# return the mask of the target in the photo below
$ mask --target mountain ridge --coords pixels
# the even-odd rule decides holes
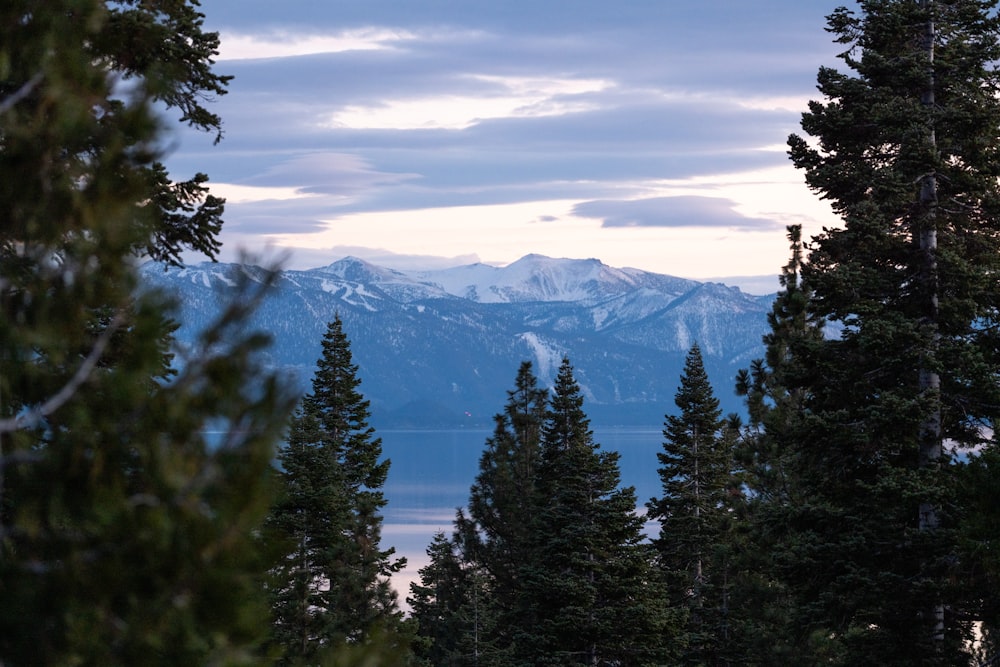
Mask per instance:
[[[433,270],[393,270],[350,256],[310,270],[283,270],[250,325],[274,337],[266,359],[271,366],[291,375],[303,390],[308,389],[327,323],[338,313],[342,319],[362,381],[361,390],[372,403],[373,423],[380,427],[423,427],[490,426],[492,414],[502,409],[520,361],[531,360],[542,385],[550,385],[562,356],[569,356],[588,403],[585,407],[594,423],[660,427],[664,413],[673,412],[673,400],[687,350],[697,340],[720,401],[727,410],[741,409],[731,387],[737,370],[763,354],[761,341],[773,296],[748,296],[737,288],[632,269],[612,268],[595,259],[575,260],[528,255],[503,268],[480,264]],[[178,295],[178,345],[188,345],[234,291],[243,268],[237,264],[203,263],[178,268],[146,263],[141,269],[144,283]]]

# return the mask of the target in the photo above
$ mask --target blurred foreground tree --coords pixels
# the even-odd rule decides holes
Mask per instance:
[[[9,1],[0,8],[0,515],[0,659],[6,665],[250,663],[268,627],[256,533],[271,499],[270,461],[292,401],[279,382],[262,369],[256,354],[267,340],[244,332],[248,315],[271,283],[268,271],[248,272],[239,293],[177,372],[170,368],[171,305],[163,295],[137,292],[136,254],[175,259],[184,248],[214,252],[218,200],[199,202],[197,187],[183,195],[165,182],[156,160],[162,134],[151,108],[157,102],[182,109],[186,120],[206,129],[219,124],[198,102],[225,82],[209,71],[217,38],[203,32],[192,2]],[[198,208],[193,217],[169,217],[189,204]]]

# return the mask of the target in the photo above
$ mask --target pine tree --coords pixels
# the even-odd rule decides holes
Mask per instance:
[[[95,74],[136,82],[140,96],[180,116],[179,121],[199,130],[214,133],[216,142],[222,138],[222,120],[205,105],[214,98],[225,94],[231,77],[217,74],[212,68],[219,44],[218,33],[205,32],[197,1],[183,0],[153,5],[142,1],[59,0],[42,8],[29,0],[10,0],[0,12],[9,31],[4,35],[5,73],[0,84],[0,104],[11,106],[13,115],[45,103],[48,93],[65,84],[67,94],[85,94],[79,85]],[[107,148],[106,141],[113,132],[119,149],[141,158],[129,165],[147,196],[131,203],[131,222],[144,230],[131,239],[132,253],[178,265],[184,252],[192,251],[214,259],[221,245],[217,237],[221,229],[224,200],[208,194],[206,174],[199,173],[186,180],[174,182],[145,139],[149,132],[133,127],[135,106],[105,86],[106,90],[88,89],[94,122],[88,129],[76,124],[73,138],[63,136],[63,151],[50,166],[70,171]],[[87,35],[86,43],[66,43],[65,51],[76,47],[79,57],[89,63],[90,73],[81,72],[81,66],[67,61],[52,68],[47,39],[60,39],[69,32]],[[5,195],[36,198],[37,206],[45,206],[46,180],[24,173],[0,185]],[[30,161],[39,158],[27,147],[10,144],[5,148],[11,159]],[[47,133],[54,140],[56,132],[29,126],[29,132]],[[23,29],[16,29],[27,16]],[[43,177],[56,175],[50,170]]]
[[[732,640],[729,613],[732,580],[730,548],[734,485],[733,454],[734,441],[733,430],[727,427],[705,370],[699,346],[695,344],[689,349],[675,402],[681,413],[665,418],[663,450],[657,454],[663,495],[648,502],[649,518],[660,521],[661,533],[654,541],[659,563],[666,575],[670,605],[685,610],[687,615],[687,648],[683,657],[684,664],[728,664]]]
[[[801,375],[799,355],[793,352],[805,344],[819,342],[823,335],[821,326],[809,313],[810,291],[800,278],[805,255],[800,226],[789,226],[790,256],[779,277],[782,286],[767,317],[771,331],[764,336],[765,358],[753,361],[749,370],[741,370],[737,377],[736,393],[746,397],[749,423],[740,433],[735,455],[744,493],[739,504],[735,538],[739,541],[735,566],[739,571],[735,584],[733,607],[739,609],[739,642],[745,659],[752,663],[786,662],[796,664],[810,659],[794,639],[801,625],[796,618],[794,600],[776,567],[792,549],[786,548],[782,527],[809,496],[809,489],[795,478],[794,452],[802,419],[803,388],[789,389],[790,380]]]
[[[272,590],[275,613],[274,638],[289,658],[312,658],[331,647],[368,640],[377,628],[396,630],[401,616],[388,577],[406,564],[403,559],[391,559],[395,549],[381,549],[381,510],[386,504],[382,491],[391,462],[381,460],[381,442],[368,424],[369,404],[358,391],[360,382],[339,314],[328,326],[311,389],[292,420],[287,442],[279,454],[284,494],[271,513],[269,523],[274,539],[286,540],[287,548],[274,572]]]
[[[513,633],[521,621],[518,616],[517,601],[523,593],[524,585],[520,577],[520,566],[529,558],[532,542],[531,521],[537,510],[536,485],[537,470],[541,457],[541,437],[548,397],[547,390],[538,387],[530,362],[524,361],[521,365],[503,412],[496,415],[494,433],[487,441],[479,463],[479,473],[470,491],[469,512],[470,525],[463,527],[461,515],[456,530],[466,538],[462,542],[467,550],[473,550],[466,559],[479,564],[488,578],[491,625],[498,633],[488,638],[493,655],[510,647],[514,640]]]
[[[959,504],[965,516],[960,529],[960,542],[964,575],[974,593],[970,605],[969,612],[983,624],[978,629],[979,640],[975,657],[980,665],[995,664],[1000,658],[1000,483],[1000,448],[995,440],[959,468]]]
[[[673,637],[652,561],[651,548],[642,535],[642,518],[637,515],[634,487],[619,488],[618,454],[601,451],[593,439],[582,405],[584,400],[568,360],[562,360],[546,416],[542,440],[542,461],[537,472],[538,505],[531,527],[534,546],[530,560],[521,566],[525,582],[520,610],[522,623],[515,641],[515,664],[547,665],[662,664]]]
[[[150,107],[157,100],[171,105],[201,96],[202,84],[173,69],[154,74],[151,63],[133,65],[136,84],[125,97],[111,89],[116,63],[104,46],[116,13],[126,7],[88,0],[42,3],[13,0],[0,9],[0,207],[5,212],[0,237],[0,550],[0,662],[11,665],[249,663],[266,627],[255,533],[271,500],[270,459],[290,402],[273,376],[264,372],[257,354],[265,338],[244,332],[249,313],[271,282],[267,274],[248,281],[179,369],[170,369],[171,306],[163,295],[138,292],[134,256],[141,249],[185,246],[178,238],[160,238],[149,175],[157,157],[151,148],[163,140]],[[139,52],[155,51],[162,20],[189,4],[179,2],[159,13],[134,3],[156,34],[136,41]],[[177,42],[174,54],[210,75],[213,39],[206,35],[205,52]],[[172,86],[180,96],[175,102],[162,96]],[[189,28],[200,35],[197,20]]]
[[[460,545],[440,531],[426,550],[431,562],[419,570],[420,581],[411,583],[411,595],[407,600],[411,607],[411,616],[417,624],[414,652],[423,665],[438,667],[453,667],[500,664],[484,653],[490,626],[480,609],[487,601],[486,590],[481,590],[482,574],[478,564],[463,560]]]
[[[746,398],[749,421],[738,456],[744,472],[744,482],[751,490],[753,504],[793,502],[794,484],[789,478],[787,443],[795,437],[790,431],[801,415],[804,389],[790,389],[789,384],[805,372],[796,366],[801,360],[793,351],[811,343],[817,343],[823,339],[822,325],[810,312],[811,290],[801,279],[805,250],[801,235],[801,226],[794,225],[787,228],[791,255],[779,278],[781,288],[768,315],[769,332],[764,335],[765,357],[752,362],[749,370],[743,369],[737,374],[736,393]]]
[[[203,30],[204,14],[199,11],[197,0],[184,0],[151,4],[142,0],[105,0],[103,14],[87,47],[91,57],[105,64],[117,77],[142,80],[148,94],[159,105],[179,115],[179,121],[195,129],[213,134],[216,144],[223,138],[222,119],[205,105],[225,93],[232,76],[217,74],[212,67],[219,45],[219,34]],[[154,160],[143,166],[142,175],[152,196],[141,204],[142,212],[135,222],[148,225],[150,233],[133,247],[135,253],[158,261],[180,265],[185,252],[194,252],[214,260],[221,246],[217,236],[223,225],[224,200],[210,194],[206,185],[209,176],[201,172],[183,181],[173,181],[162,162]],[[110,114],[106,108],[102,119],[104,125],[115,120],[113,105]]]
[[[797,610],[808,643],[837,663],[961,664],[967,661],[963,642],[968,638],[967,591],[958,586],[954,467],[943,443],[967,448],[983,441],[1000,405],[996,375],[1000,357],[995,335],[1000,277],[1000,196],[996,175],[1000,169],[1000,102],[997,98],[1000,25],[993,1],[884,0],[860,2],[860,14],[840,8],[830,18],[830,29],[846,48],[841,57],[853,74],[822,68],[818,85],[827,102],[812,102],[802,127],[816,142],[790,137],[790,154],[812,188],[826,198],[843,220],[842,228],[828,229],[815,238],[802,276],[812,290],[811,312],[840,329],[840,336],[801,344],[795,351],[799,373],[789,386],[803,392],[803,414],[791,457],[797,484],[809,492],[804,504],[788,516],[783,575],[799,599]]]

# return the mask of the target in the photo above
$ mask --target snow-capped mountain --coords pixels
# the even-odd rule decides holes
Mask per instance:
[[[692,288],[696,283],[692,281],[662,276],[633,269],[618,269],[606,266],[597,259],[579,260],[554,259],[538,255],[528,255],[505,267],[477,264],[436,271],[419,272],[414,274],[423,280],[440,287],[449,294],[480,303],[566,302],[571,301],[589,305],[615,297],[624,296],[643,289],[653,290],[661,294],[674,294],[678,296]]]
[[[756,297],[717,283],[704,283],[632,269],[611,268],[596,260],[568,260],[529,255],[503,268],[479,264],[434,271],[397,271],[349,257],[317,269],[283,272],[251,324],[274,336],[269,362],[293,375],[304,390],[309,386],[327,323],[339,312],[350,340],[365,396],[372,401],[373,423],[383,426],[422,426],[489,425],[491,415],[502,409],[521,360],[531,360],[542,384],[550,383],[563,356],[569,356],[588,402],[585,408],[595,423],[660,426],[664,413],[671,412],[685,353],[697,341],[718,396],[727,410],[740,409],[732,389],[735,372],[763,353],[761,342],[772,297]],[[142,267],[146,283],[176,292],[180,304],[178,341],[187,345],[235,290],[242,266],[206,263],[177,269],[151,264]]]

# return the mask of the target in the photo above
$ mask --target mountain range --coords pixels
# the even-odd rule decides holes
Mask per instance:
[[[309,389],[326,326],[338,313],[349,338],[364,395],[371,401],[372,424],[379,428],[490,427],[493,414],[502,410],[522,359],[531,361],[542,386],[550,386],[563,356],[569,357],[586,400],[584,408],[594,424],[660,427],[665,413],[672,413],[685,356],[693,343],[699,344],[717,396],[727,412],[741,409],[732,387],[736,372],[764,353],[761,341],[773,296],[753,296],[723,284],[678,278],[635,269],[610,267],[595,259],[575,260],[529,255],[505,267],[477,264],[440,270],[393,270],[350,257],[310,270],[283,270],[250,324],[274,337],[266,362],[292,377],[304,391]],[[145,284],[174,293],[179,302],[177,344],[188,346],[234,293],[241,275],[260,280],[262,269],[237,264],[207,263],[175,268],[149,262],[141,268]]]

